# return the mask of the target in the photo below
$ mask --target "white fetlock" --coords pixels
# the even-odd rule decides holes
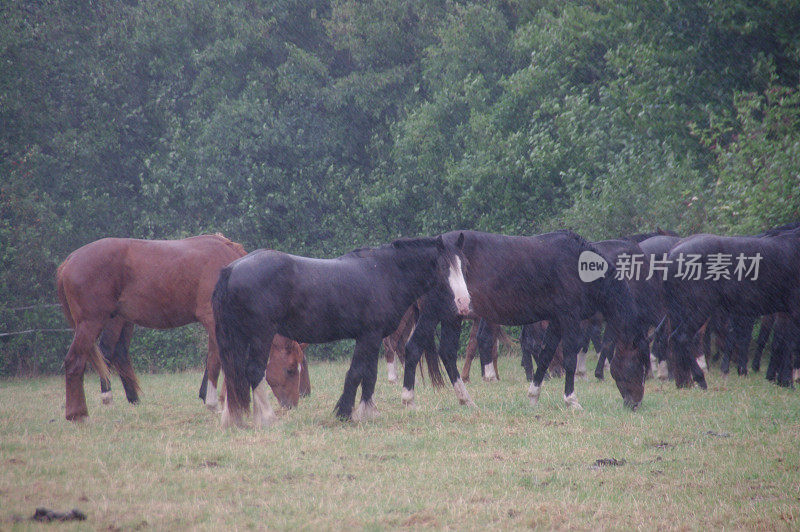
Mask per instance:
[[[379,412],[371,398],[368,402],[362,401],[351,415],[351,420],[358,422],[371,420],[376,418],[379,416]]]
[[[107,392],[102,392],[101,394],[101,398],[102,404],[107,405],[111,405],[113,402],[113,396],[111,391]]]
[[[564,398],[565,403],[569,406],[574,410],[583,410],[582,406],[578,402],[575,392],[572,392],[569,396],[565,395]]]
[[[220,424],[221,428],[226,429],[232,427],[242,427],[245,425],[240,418],[237,419],[232,416],[226,403],[223,408],[220,420]]]
[[[388,381],[391,383],[396,383],[398,378],[397,374],[396,365],[396,361],[391,361],[393,362],[387,363],[388,375]]]
[[[221,411],[221,407],[217,390],[213,383],[209,381],[207,383],[207,391],[206,396],[205,405],[211,412],[218,413]]]
[[[793,381],[800,381],[800,368],[793,370]]]
[[[416,408],[415,401],[415,394],[413,390],[409,390],[404,387],[401,394],[401,401],[403,406],[410,408]]]
[[[270,404],[266,380],[262,380],[253,392],[253,423],[256,428],[266,428],[274,424],[278,419],[273,410]]]
[[[462,379],[459,377],[453,385],[453,387],[460,404],[463,405],[474,407],[476,406],[470,396]]]
[[[587,352],[579,352],[577,356],[576,376],[583,380],[587,380],[587,369],[586,365],[587,357]]]
[[[658,370],[659,362],[656,356],[651,352],[650,355],[650,370],[653,376],[658,374]]]
[[[527,394],[530,400],[532,406],[536,406],[538,402],[541,391],[541,386],[537,386],[534,382],[531,382]]]
[[[668,380],[668,365],[666,361],[661,361],[658,364],[657,373],[658,379],[664,381]]]
[[[492,363],[490,363],[484,366],[484,375],[483,379],[487,382],[494,382],[498,381],[498,379]]]

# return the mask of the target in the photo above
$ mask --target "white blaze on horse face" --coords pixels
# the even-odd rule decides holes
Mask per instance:
[[[460,258],[456,256],[454,262],[450,266],[450,271],[448,279],[451,290],[454,296],[454,300],[457,310],[460,315],[469,315],[471,312],[471,301],[464,275]]]
[[[493,363],[489,363],[484,366],[484,380],[488,382],[493,382],[498,380],[496,373],[494,369]]]
[[[697,358],[697,361],[698,365],[703,372],[707,372],[708,369],[705,356],[701,354],[701,356]]]

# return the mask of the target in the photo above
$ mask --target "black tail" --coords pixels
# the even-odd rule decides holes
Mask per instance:
[[[428,368],[428,373],[430,377],[432,385],[435,387],[442,387],[445,383],[440,367],[439,360],[439,356],[437,352],[426,349],[424,351],[424,355]]]
[[[199,392],[199,398],[205,402],[207,394],[207,387],[208,371],[207,362],[204,370],[204,374],[202,378],[201,386]]]
[[[228,290],[229,279],[231,274],[231,269],[227,267],[221,270],[220,275],[212,295],[212,306],[215,322],[216,337],[219,349],[220,360],[225,377],[227,396],[227,407],[233,419],[238,420],[250,407],[250,389],[246,374],[249,349],[249,342],[242,328],[240,317],[237,313]]]

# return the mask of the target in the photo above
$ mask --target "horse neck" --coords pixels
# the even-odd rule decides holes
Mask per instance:
[[[403,257],[394,256],[389,262],[393,275],[406,281],[398,284],[396,286],[404,292],[402,299],[410,305],[434,286],[436,271],[429,266],[433,251],[427,248],[420,248],[412,253],[408,250],[403,250]]]

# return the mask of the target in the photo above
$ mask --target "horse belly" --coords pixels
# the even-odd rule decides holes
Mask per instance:
[[[160,299],[143,299],[139,298],[135,300],[120,300],[118,308],[118,314],[142,327],[158,329],[168,329],[183,326],[197,321],[192,307],[179,305]]]

